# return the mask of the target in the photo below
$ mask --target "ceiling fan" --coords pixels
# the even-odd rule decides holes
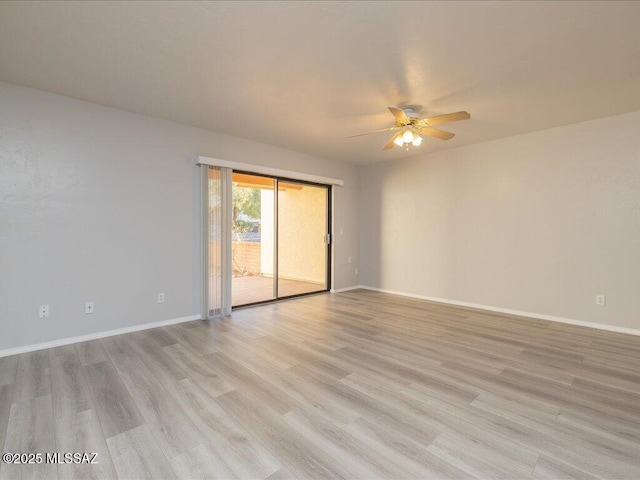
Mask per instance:
[[[395,125],[392,127],[350,136],[350,138],[377,133],[393,131],[397,131],[384,146],[383,150],[391,149],[396,146],[409,148],[409,145],[418,146],[423,142],[421,135],[425,135],[435,137],[444,140],[448,140],[454,137],[454,134],[434,127],[434,125],[450,122],[469,119],[470,115],[467,111],[462,111],[425,118],[420,118],[413,108],[407,107],[403,108],[389,107],[388,108],[395,118]]]

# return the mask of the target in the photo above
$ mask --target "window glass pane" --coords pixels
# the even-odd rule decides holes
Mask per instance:
[[[233,172],[232,200],[233,204],[232,225],[232,305],[237,306],[275,299],[274,276],[274,196],[275,180],[268,177]]]
[[[289,181],[280,181],[278,192],[278,296],[283,297],[325,290],[327,286],[327,252],[326,235],[328,231],[328,188]]]

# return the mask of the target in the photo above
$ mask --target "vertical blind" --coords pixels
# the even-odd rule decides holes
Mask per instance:
[[[221,315],[222,311],[222,302],[223,298],[222,293],[222,272],[223,268],[222,261],[223,223],[222,225],[223,213],[223,202],[222,173],[220,167],[207,167],[207,190],[206,194],[207,198],[208,233],[206,237],[208,257],[207,282],[208,286],[207,291],[208,298],[207,317],[212,317]]]
[[[231,314],[231,301],[230,290],[231,286],[230,265],[230,253],[231,231],[230,225],[231,191],[231,169],[222,167],[202,165],[201,170],[202,203],[203,207],[202,222],[203,227],[202,244],[202,318],[206,319],[221,316],[225,316]]]

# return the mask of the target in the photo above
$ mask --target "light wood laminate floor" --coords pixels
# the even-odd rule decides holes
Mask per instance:
[[[197,321],[0,359],[0,441],[4,452],[97,452],[98,465],[1,465],[0,478],[316,478],[523,478],[640,479],[640,337],[445,305],[360,290],[333,295],[325,294],[237,311],[232,318],[208,322]]]

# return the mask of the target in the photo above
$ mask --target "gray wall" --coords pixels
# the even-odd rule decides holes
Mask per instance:
[[[362,284],[407,293],[636,329],[640,329],[640,162],[640,111],[441,152],[427,156],[369,166],[362,169],[360,188],[361,228],[360,251]],[[607,295],[607,307],[595,306],[595,294]]]
[[[344,228],[344,235],[335,236],[335,289],[357,284],[348,256],[357,261],[357,230],[358,175],[355,167],[208,131],[0,82],[0,350],[197,314],[199,310],[199,214],[198,169],[191,158],[201,155],[344,179],[345,187],[335,187],[335,229]],[[49,304],[52,311],[48,319],[38,319],[38,305]],[[84,315],[84,301],[95,301],[95,314]],[[166,294],[165,304],[157,304],[157,292]]]
[[[191,157],[201,155],[345,179],[345,186],[335,193],[335,289],[361,284],[384,289],[639,329],[640,227],[640,112],[567,126],[410,159],[358,168],[292,151],[0,82],[0,350],[197,314],[199,309],[199,204],[197,170]],[[41,303],[51,305],[51,317],[39,320],[36,310]],[[594,297],[598,292],[607,295],[607,307],[595,307]],[[95,301],[95,314],[84,315],[84,301]],[[158,305],[155,294],[165,292],[167,302]],[[360,279],[354,275],[354,267],[360,268]]]

